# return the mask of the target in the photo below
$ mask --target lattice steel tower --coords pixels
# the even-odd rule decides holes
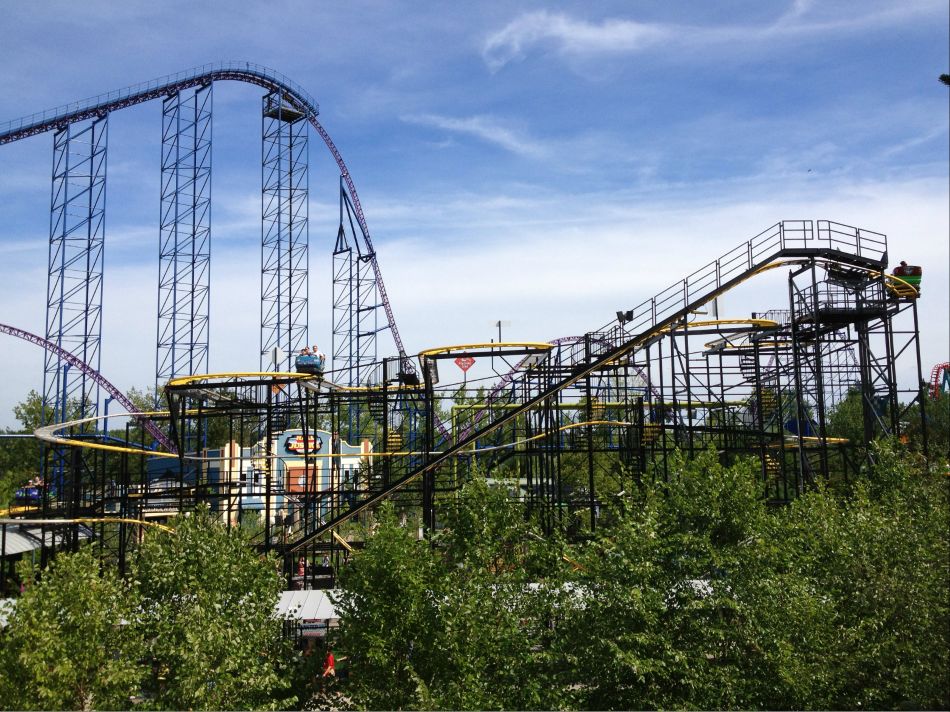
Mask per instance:
[[[46,339],[74,355],[95,369],[99,370],[100,350],[108,115],[104,115],[87,122],[69,124],[54,135],[47,305]],[[44,407],[55,422],[94,415],[97,409],[98,385],[81,372],[70,373],[68,365],[55,353],[46,352],[44,371]]]
[[[334,370],[341,370],[348,385],[364,385],[375,377],[374,364],[377,360],[377,335],[380,330],[378,314],[382,305],[374,265],[375,254],[368,246],[365,234],[356,219],[352,201],[341,181],[340,194],[340,221],[333,256],[332,352]]]
[[[274,367],[270,354],[275,347],[284,353],[277,370],[292,370],[294,354],[308,344],[308,125],[305,115],[284,101],[280,93],[272,92],[263,97],[262,138],[262,250],[261,311],[261,370]]]
[[[197,89],[176,92],[163,100],[158,307],[157,332],[156,399],[164,382],[176,376],[207,372],[209,339],[211,162],[212,132],[212,84]]]

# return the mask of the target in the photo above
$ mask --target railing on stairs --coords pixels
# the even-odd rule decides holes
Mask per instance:
[[[862,267],[883,270],[887,263],[886,236],[829,221],[818,221],[817,236],[812,220],[796,220],[779,222],[625,313],[624,323],[611,322],[586,337],[584,358],[572,363],[568,373],[553,385],[543,386],[547,379],[536,376],[546,368],[563,370],[559,349],[555,349],[524,373],[507,378],[487,397],[481,423],[438,453],[431,454],[427,463],[393,483],[389,488],[371,495],[340,515],[304,535],[288,547],[292,551],[322,535],[344,520],[384,499],[416,478],[435,469],[466,447],[605,365],[626,356],[647,345],[665,329],[718,295],[776,264],[776,260],[821,256],[855,264]],[[519,403],[518,407],[501,408],[497,405]]]

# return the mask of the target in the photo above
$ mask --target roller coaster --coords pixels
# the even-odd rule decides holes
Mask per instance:
[[[42,555],[79,543],[78,527],[121,564],[147,521],[156,524],[205,502],[227,525],[247,528],[253,544],[282,558],[288,586],[332,587],[341,562],[361,543],[362,523],[383,500],[420,519],[423,531],[436,532],[459,487],[471,477],[486,477],[508,488],[547,529],[582,536],[596,529],[606,510],[646,478],[669,478],[676,458],[711,449],[725,462],[751,457],[758,469],[764,502],[787,503],[817,480],[846,481],[858,475],[870,455],[865,444],[881,434],[900,435],[916,417],[926,440],[917,311],[920,281],[889,273],[886,236],[826,220],[781,221],[588,333],[541,342],[500,342],[434,346],[409,357],[399,336],[355,187],[337,149],[317,119],[317,103],[291,81],[254,64],[207,66],[0,126],[0,143],[55,130],[54,162],[79,135],[86,141],[85,185],[88,211],[78,222],[58,221],[72,183],[55,170],[46,338],[8,326],[1,330],[46,348],[46,403],[55,417],[35,434],[47,447],[45,489],[32,507],[0,522],[4,530],[35,520],[47,532]],[[162,385],[163,404],[146,414],[128,405],[124,433],[109,431],[97,409],[97,389],[118,393],[98,372],[98,322],[103,238],[95,187],[105,179],[96,159],[96,132],[111,111],[160,97],[163,102],[163,184],[156,381]],[[207,196],[201,187],[211,164],[204,138],[214,81],[241,80],[263,87],[264,174],[261,347],[273,354],[272,368],[217,374],[207,372]],[[333,251],[333,352],[326,364],[293,359],[308,342],[303,316],[307,259],[305,165],[301,165],[306,124],[317,129],[341,170],[340,225]],[[777,303],[727,318],[717,315],[719,299],[749,283],[771,287]],[[494,377],[470,384],[449,365],[459,358],[492,363]],[[860,412],[860,436],[844,436],[836,430],[835,414],[846,400]],[[376,336],[383,329],[392,333],[394,355],[379,359]],[[79,232],[84,251],[76,252],[68,237]],[[378,328],[376,308],[385,312],[386,326]],[[79,260],[91,267],[77,279]]]

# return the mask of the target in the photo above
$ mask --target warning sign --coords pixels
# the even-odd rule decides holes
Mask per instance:
[[[454,360],[455,364],[464,372],[467,372],[475,362],[474,358],[466,356],[460,356]]]

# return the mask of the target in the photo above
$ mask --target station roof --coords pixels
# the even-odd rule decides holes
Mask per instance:
[[[315,590],[301,590],[299,591],[283,591],[275,608],[275,615],[280,619],[295,619],[300,621],[329,620],[338,618],[331,598],[335,591]],[[0,628],[4,628],[9,615],[16,604],[16,599],[0,599]]]
[[[5,534],[0,530],[0,555],[9,556],[20,554],[41,548],[45,542],[46,546],[52,546],[55,533],[48,525],[44,534],[43,527],[25,524],[2,524],[0,528],[5,529]],[[80,539],[88,539],[91,533],[87,527],[81,525],[78,529],[78,535]]]
[[[316,620],[337,619],[337,614],[332,600],[334,591],[320,590],[291,590],[282,592],[275,611],[278,618],[285,619],[295,619],[303,621]]]

